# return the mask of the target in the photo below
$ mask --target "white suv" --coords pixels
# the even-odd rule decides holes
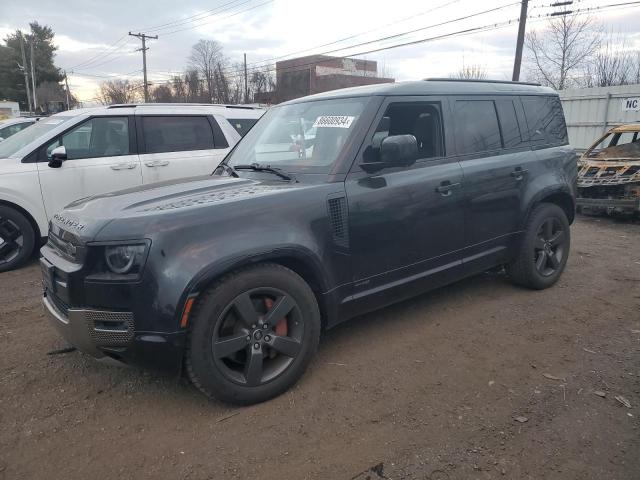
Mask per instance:
[[[10,270],[29,257],[47,231],[48,220],[66,205],[76,199],[151,183],[201,175],[210,174],[241,137],[265,112],[259,108],[239,106],[178,104],[143,104],[139,105],[120,105],[63,112],[46,118],[0,143],[0,271]]]
[[[36,117],[18,117],[4,120],[0,120],[0,142],[15,134],[24,129],[34,124],[34,123],[40,119]]]

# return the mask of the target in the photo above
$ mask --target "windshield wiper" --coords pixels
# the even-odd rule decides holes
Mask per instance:
[[[293,178],[292,176],[284,173],[278,168],[272,167],[268,165],[263,165],[256,163],[248,164],[235,165],[233,168],[236,170],[250,170],[262,172],[267,172],[272,173],[278,176],[283,179],[291,181]]]

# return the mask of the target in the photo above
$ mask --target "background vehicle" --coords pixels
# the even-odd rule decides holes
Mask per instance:
[[[18,118],[12,118],[4,120],[0,120],[0,142],[5,140],[11,136],[28,127],[34,124],[40,118],[34,118],[20,117]]]
[[[13,268],[28,257],[47,230],[47,220],[73,200],[91,195],[179,178],[210,174],[241,136],[231,122],[247,126],[264,112],[260,109],[240,106],[175,104],[143,104],[139,105],[114,105],[107,107],[68,111],[41,120],[34,126],[15,135],[0,144],[0,237],[5,241],[0,246],[0,272]]]
[[[578,189],[577,205],[579,209],[587,211],[628,214],[640,213],[640,124],[628,124],[612,128],[589,148],[579,160]]]
[[[76,201],[53,219],[48,244],[41,249],[46,306],[52,322],[72,344],[91,355],[179,371],[183,363],[193,383],[205,393],[235,403],[256,403],[282,393],[302,375],[315,351],[321,331],[347,319],[503,264],[515,283],[540,290],[556,283],[570,254],[570,224],[573,220],[576,171],[575,153],[568,145],[565,123],[558,96],[549,88],[504,82],[444,81],[410,82],[339,90],[284,103],[269,110],[211,177],[134,189]],[[316,128],[312,147],[262,165],[255,160],[270,146],[287,140],[275,133],[309,122]]]

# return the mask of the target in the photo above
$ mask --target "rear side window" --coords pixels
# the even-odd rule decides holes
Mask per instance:
[[[142,128],[144,136],[145,153],[156,153],[214,149],[214,138],[210,123],[205,116],[142,116]]]
[[[532,144],[537,145],[561,145],[567,143],[567,131],[561,103],[558,97],[546,96],[528,96],[522,97],[523,106],[528,128],[528,137]]]
[[[522,137],[521,129],[519,124],[515,106],[513,100],[509,99],[501,99],[496,101],[496,106],[498,113],[503,142],[505,148],[516,148],[524,145],[524,140]]]
[[[228,120],[237,132],[243,137],[251,128],[256,123],[258,119],[228,119]]]
[[[470,154],[495,150],[502,148],[501,136],[495,104],[493,100],[457,100],[455,103],[455,122],[457,130],[457,136],[456,140],[460,154]]]

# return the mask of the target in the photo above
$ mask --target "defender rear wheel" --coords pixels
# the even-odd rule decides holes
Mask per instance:
[[[530,215],[524,232],[518,257],[510,264],[506,266],[507,273],[514,283],[533,289],[545,289],[556,283],[564,269],[568,258],[570,247],[570,227],[565,213],[558,205],[543,203],[534,208]]]
[[[4,206],[0,206],[0,272],[11,270],[19,266],[27,260],[33,252],[35,241],[35,233],[31,224],[24,215],[12,208]]]
[[[304,280],[291,270],[277,264],[263,264],[232,272],[205,292],[197,302],[190,320],[191,325],[186,358],[187,371],[192,383],[207,395],[230,403],[249,404],[260,402],[279,395],[293,385],[304,372],[318,345],[320,330],[320,315],[315,296]]]

